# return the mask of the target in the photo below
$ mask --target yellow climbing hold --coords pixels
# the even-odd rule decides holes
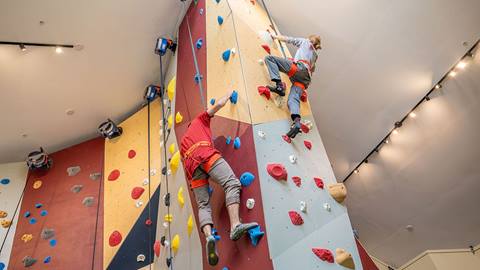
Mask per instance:
[[[182,209],[183,207],[185,202],[183,194],[183,187],[180,187],[177,194],[177,199],[179,204]]]
[[[33,235],[31,234],[24,234],[21,238],[21,240],[25,242],[26,243],[32,240],[33,239]]]
[[[8,213],[4,211],[0,211],[0,218],[4,218],[7,217]]]
[[[42,181],[40,180],[36,180],[33,184],[33,189],[39,189],[42,185]]]
[[[180,248],[180,238],[178,234],[177,234],[173,237],[172,242],[172,248],[175,254],[177,253],[179,248]]]
[[[175,150],[176,150],[175,145],[175,143],[171,143],[173,144],[170,144],[169,149],[170,154],[174,154]]]
[[[168,118],[168,127],[169,129],[172,128],[173,122],[173,117],[171,113],[170,116]]]
[[[7,220],[2,220],[0,223],[3,228],[9,228],[11,226],[12,222],[13,221]]]
[[[172,101],[174,96],[176,85],[176,77],[173,77],[168,84],[167,89],[167,94],[170,101]]]
[[[175,117],[175,121],[177,124],[182,122],[183,121],[183,117],[180,112],[177,112]]]
[[[180,154],[178,150],[172,157],[170,161],[170,168],[173,174],[175,174],[179,166],[180,160]]]
[[[187,222],[187,228],[188,236],[192,236],[191,235],[193,228],[193,218],[191,214],[190,215]]]
[[[164,217],[164,221],[166,222],[170,222],[170,224],[173,220],[173,215],[171,214],[166,214]]]

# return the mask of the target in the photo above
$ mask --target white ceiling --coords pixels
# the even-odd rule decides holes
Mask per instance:
[[[50,152],[58,150],[96,135],[96,127],[108,117],[118,121],[133,111],[141,104],[145,86],[152,82],[159,81],[159,60],[153,52],[156,38],[162,35],[170,35],[174,30],[183,5],[180,1],[174,0],[99,1],[47,0],[0,0],[0,40],[64,44],[80,44],[85,47],[81,51],[65,49],[63,54],[57,55],[52,48],[30,48],[24,53],[14,46],[0,46],[0,119],[1,127],[0,152],[0,163],[23,160],[28,152],[41,145]],[[65,113],[67,109],[75,109],[74,115],[68,117]],[[45,25],[40,25],[38,21],[44,21]],[[25,139],[21,134],[28,134]]]

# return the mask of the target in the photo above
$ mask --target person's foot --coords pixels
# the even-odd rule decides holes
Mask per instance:
[[[236,241],[238,240],[246,233],[251,229],[258,225],[258,223],[254,222],[250,223],[243,223],[239,224],[231,231],[230,235],[230,239],[234,241]]]
[[[292,139],[296,137],[297,134],[301,132],[301,128],[294,124],[291,127],[290,131],[285,135]]]
[[[207,237],[206,246],[207,256],[209,265],[214,266],[218,264],[219,259],[218,254],[216,248],[216,244],[215,237],[212,235],[211,235]]]
[[[276,86],[272,86],[268,85],[267,87],[270,91],[275,93],[279,95],[280,96],[285,96],[285,89],[286,87],[284,83],[282,82],[278,82],[280,83],[276,83]]]

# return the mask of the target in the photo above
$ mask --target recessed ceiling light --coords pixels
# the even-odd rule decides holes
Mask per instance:
[[[460,61],[457,65],[457,68],[462,69],[464,69],[467,65],[468,64],[464,61]]]
[[[414,230],[414,226],[412,225],[408,225],[405,227],[407,231],[411,231],[410,232]]]
[[[75,113],[74,109],[67,109],[65,112],[66,114],[70,116],[74,114]]]
[[[416,117],[416,113],[414,112],[412,112],[408,115],[412,118],[415,118]]]
[[[28,134],[24,133],[20,135],[23,137],[21,138],[27,138],[28,136]]]
[[[55,51],[58,55],[59,54],[63,53],[63,49],[62,48],[57,46],[55,49]]]
[[[457,74],[457,72],[455,71],[451,71],[449,74],[450,77],[455,77]]]
[[[22,51],[26,51],[27,50],[24,44],[20,44],[19,46],[21,50]]]

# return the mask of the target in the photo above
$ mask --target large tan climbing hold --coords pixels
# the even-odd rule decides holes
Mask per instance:
[[[337,184],[332,184],[328,185],[328,189],[330,194],[338,203],[342,203],[345,199],[347,195],[347,191],[345,185],[342,183],[335,183]]]
[[[39,189],[42,185],[42,181],[40,180],[36,180],[33,184],[33,189]]]
[[[7,215],[7,212],[3,211],[0,211],[0,218],[3,218],[7,217],[8,213]]]
[[[176,255],[176,252],[177,254],[179,247],[180,249],[180,238],[178,234],[177,234],[173,237],[172,242],[172,246],[171,244],[172,249]]]
[[[11,226],[12,222],[11,220],[2,220],[1,223],[0,223],[3,228],[9,228]]]
[[[340,248],[337,248],[336,251],[336,255],[335,259],[336,263],[344,267],[351,269],[355,269],[355,265],[351,254],[344,249]]]
[[[22,234],[21,240],[25,242],[26,243],[32,240],[33,239],[33,235],[31,234],[24,234],[23,236]]]

